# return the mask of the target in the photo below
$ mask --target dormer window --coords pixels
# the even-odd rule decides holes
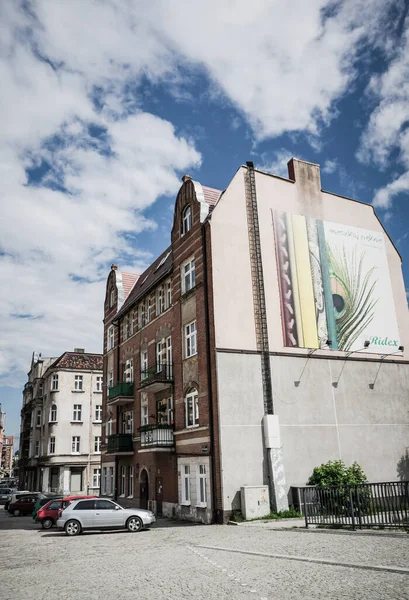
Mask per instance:
[[[114,289],[111,289],[110,291],[109,302],[109,306],[111,309],[114,305],[115,301],[115,293]]]
[[[188,204],[183,211],[182,216],[182,235],[186,234],[191,228],[192,224],[191,213],[191,209],[189,205]]]

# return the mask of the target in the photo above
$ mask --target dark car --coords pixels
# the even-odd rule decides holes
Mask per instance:
[[[13,490],[11,494],[7,499],[5,503],[4,508],[6,510],[8,510],[10,502],[14,502],[18,499],[23,497],[28,494],[34,495],[33,494],[33,492],[22,490],[24,491],[19,491]],[[38,493],[37,496],[38,498]]]
[[[33,508],[39,496],[35,495],[26,494],[24,496],[9,504],[8,511],[11,514],[15,516],[24,515],[29,515],[33,512]]]

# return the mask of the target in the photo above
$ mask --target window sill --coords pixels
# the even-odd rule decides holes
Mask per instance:
[[[102,424],[102,420],[96,420],[91,422],[93,423],[91,424],[100,425]]]
[[[69,422],[73,425],[83,425],[83,421],[76,421],[72,420]]]
[[[104,392],[101,390],[94,390],[94,393],[101,394]]]
[[[187,430],[191,430],[196,429],[200,427],[200,424],[197,424],[193,425],[187,425],[186,428]]]
[[[199,503],[194,506],[197,508],[207,508],[207,503]]]
[[[185,357],[184,360],[188,360],[198,355],[198,354],[197,350],[196,352],[190,355]]]
[[[58,421],[49,421],[48,423],[49,425],[53,425],[58,423]]]
[[[85,393],[85,390],[72,390],[72,393]]]
[[[191,506],[191,502],[189,501],[183,501],[179,504],[182,506]]]
[[[51,389],[50,392],[52,393],[61,391],[58,389]]]
[[[97,455],[101,455],[101,451],[94,451],[94,453],[92,454]]]
[[[129,499],[133,499],[135,497],[132,495],[126,497]]]

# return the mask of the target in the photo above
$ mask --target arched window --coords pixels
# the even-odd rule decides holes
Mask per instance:
[[[191,209],[189,205],[184,208],[182,215],[182,235],[186,234],[191,228],[192,224],[191,215]]]
[[[57,406],[54,404],[51,405],[50,414],[50,422],[56,422],[57,420]]]
[[[198,394],[197,389],[193,388],[188,391],[185,397],[185,417],[186,427],[195,427],[199,425],[199,415],[198,398]]]

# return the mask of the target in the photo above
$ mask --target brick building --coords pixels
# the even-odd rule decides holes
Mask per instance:
[[[224,192],[206,187],[185,176],[176,199],[170,245],[141,276],[121,272],[114,264],[107,280],[104,310],[104,372],[101,494],[117,498],[122,504],[147,507],[163,515],[205,522],[225,520],[240,504],[241,485],[269,485],[272,506],[279,509],[288,506],[290,486],[304,485],[313,467],[330,459],[358,460],[372,481],[396,479],[396,465],[405,451],[409,429],[406,414],[405,382],[408,376],[408,358],[404,346],[409,329],[407,305],[399,255],[370,206],[321,190],[319,166],[291,159],[288,180],[255,170],[251,163],[241,166]]]

